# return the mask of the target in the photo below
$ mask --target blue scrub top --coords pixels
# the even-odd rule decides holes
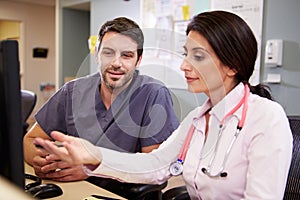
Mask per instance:
[[[57,91],[43,106],[36,114],[35,118],[37,122],[45,132],[49,135],[54,129],[73,136],[78,136],[88,140],[95,145],[119,151],[130,152],[140,152],[142,147],[153,145],[163,142],[178,126],[179,122],[173,109],[173,105],[170,93],[164,84],[148,76],[140,75],[136,70],[133,80],[128,88],[121,92],[114,101],[108,111],[103,103],[100,93],[101,81],[100,73],[96,73],[91,75],[68,82]]]

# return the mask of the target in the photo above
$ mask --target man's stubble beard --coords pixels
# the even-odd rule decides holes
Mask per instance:
[[[134,69],[132,72],[127,72],[126,75],[125,73],[121,79],[111,79],[107,78],[107,76],[108,72],[106,71],[103,72],[102,75],[103,80],[105,84],[109,89],[113,91],[113,90],[117,90],[123,87],[127,84],[129,84],[133,78],[134,73]]]

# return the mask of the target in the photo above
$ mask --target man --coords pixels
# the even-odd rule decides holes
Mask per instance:
[[[100,72],[68,82],[54,94],[40,110],[35,115],[36,123],[24,137],[24,148],[25,160],[34,167],[35,173],[42,178],[48,178],[60,181],[73,181],[86,179],[87,175],[83,171],[81,166],[71,166],[61,161],[49,162],[44,158],[49,154],[44,150],[33,145],[34,138],[39,137],[51,140],[50,133],[56,129],[66,134],[84,138],[96,145],[124,152],[149,152],[156,148],[178,127],[179,123],[172,106],[171,96],[167,88],[160,82],[147,76],[141,76],[137,70],[142,58],[144,38],[142,31],[136,23],[129,19],[120,17],[105,23],[101,28],[98,35],[98,45],[95,49],[96,61],[100,68]]]

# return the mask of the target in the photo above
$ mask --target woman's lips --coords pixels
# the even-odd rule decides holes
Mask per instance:
[[[188,83],[192,82],[198,79],[199,78],[194,78],[186,76],[185,77]]]

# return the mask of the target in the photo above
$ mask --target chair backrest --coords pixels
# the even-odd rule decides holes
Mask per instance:
[[[26,122],[33,110],[36,104],[37,98],[36,94],[31,91],[25,90],[21,90],[21,103],[22,113],[23,131],[24,135],[27,131],[28,126],[27,122]]]
[[[288,116],[289,121],[293,136],[293,147],[292,160],[289,173],[286,187],[285,191],[284,200],[300,199],[300,116]]]

